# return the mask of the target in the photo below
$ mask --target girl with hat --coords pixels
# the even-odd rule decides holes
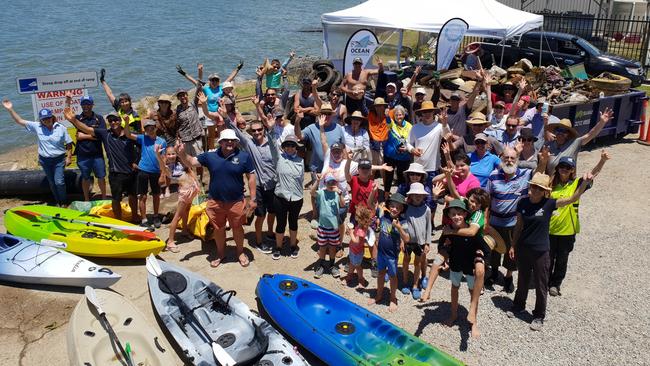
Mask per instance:
[[[580,225],[578,213],[578,201],[572,205],[567,205],[556,210],[550,221],[549,231],[550,251],[550,266],[549,293],[552,297],[561,295],[561,286],[566,274],[569,254],[573,250],[575,241],[576,234],[580,232]],[[576,179],[575,168],[575,161],[570,157],[562,157],[555,170],[552,181],[552,189],[550,197],[554,199],[566,198],[572,196],[582,183],[582,178]],[[603,149],[599,163],[591,171],[591,176],[596,176],[600,171],[609,157],[608,153]]]
[[[563,119],[558,123],[548,124],[547,129],[554,136],[554,140],[549,143],[549,147],[551,156],[547,168],[547,172],[553,173],[561,157],[566,156],[572,157],[576,161],[581,147],[587,144],[600,133],[603,128],[614,116],[614,111],[610,108],[605,108],[600,114],[598,123],[585,135],[578,137],[578,133],[572,126],[571,120]]]
[[[170,96],[166,94],[161,94],[157,101],[158,106],[157,110],[149,110],[148,118],[156,121],[156,134],[165,140],[168,146],[174,146],[175,144],[178,133],[178,129],[175,111],[172,108],[172,100]],[[212,145],[214,144],[214,140],[212,140]]]
[[[56,122],[56,118],[50,109],[40,109],[39,114],[40,122],[34,122],[23,119],[13,108],[12,102],[5,98],[2,103],[4,107],[18,125],[37,136],[38,144],[38,160],[45,173],[47,179],[54,198],[56,202],[60,207],[64,207],[66,203],[66,188],[64,176],[64,172],[65,166],[71,165],[72,153],[72,140],[65,126]]]
[[[370,158],[370,140],[367,130],[361,127],[363,124],[367,122],[367,118],[359,111],[354,111],[351,115],[345,118],[346,125],[344,128],[344,132],[345,144],[347,148],[352,154],[352,159],[356,161],[362,158]]]
[[[546,310],[548,292],[550,257],[549,227],[553,212],[557,209],[576,202],[584,192],[593,179],[593,175],[589,173],[585,174],[581,183],[576,191],[570,197],[556,198],[548,198],[552,189],[549,175],[537,172],[529,182],[528,196],[521,199],[517,205],[517,218],[511,247],[508,254],[511,260],[515,260],[519,273],[516,292],[512,308],[506,314],[511,318],[524,311],[530,282],[532,276],[536,292],[536,302],[530,329],[538,331],[543,327]]]

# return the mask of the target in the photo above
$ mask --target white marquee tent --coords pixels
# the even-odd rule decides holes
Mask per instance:
[[[370,0],[361,4],[347,9],[321,15],[321,20],[324,32],[324,56],[335,61],[342,60],[345,46],[348,39],[356,30],[364,28],[376,31],[387,30],[411,30],[434,33],[438,33],[443,25],[451,18],[460,18],[470,24],[466,36],[481,36],[506,39],[519,35],[543,25],[543,16],[511,8],[494,0]]]

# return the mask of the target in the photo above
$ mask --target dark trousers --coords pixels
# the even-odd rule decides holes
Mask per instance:
[[[384,163],[394,168],[392,172],[384,171],[384,192],[390,192],[392,186],[394,174],[397,174],[397,185],[403,184],[405,180],[404,176],[404,172],[408,169],[410,164],[410,160],[398,160],[394,159],[384,156]]]
[[[573,250],[575,241],[575,235],[561,236],[551,235],[549,236],[550,244],[550,276],[549,287],[560,287],[566,275],[567,270],[569,253]]]
[[[528,288],[530,283],[531,273],[533,276],[533,280],[535,285],[536,297],[535,309],[533,311],[533,317],[544,319],[546,310],[548,291],[549,264],[549,251],[537,251],[526,248],[525,244],[517,246],[515,253],[517,266],[519,275],[518,276],[517,287],[514,300],[514,309],[525,309],[526,300],[528,295]]]
[[[294,231],[298,231],[298,219],[304,201],[301,199],[297,201],[289,201],[281,197],[275,196],[274,201],[276,216],[276,228],[275,232],[279,234],[284,234],[288,218],[289,226],[289,230]]]
[[[503,264],[501,259],[502,255],[497,252],[493,250],[490,255],[491,277],[496,280],[498,276],[498,270],[501,263],[508,270],[512,271],[517,270],[516,263],[509,258],[508,251],[512,244],[513,235],[514,231],[514,227],[502,227],[492,226],[501,236],[504,240],[506,247],[506,253],[503,257]]]

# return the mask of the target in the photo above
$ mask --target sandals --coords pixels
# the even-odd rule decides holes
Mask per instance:
[[[218,268],[221,263],[223,259],[224,258],[219,258],[214,260],[213,259],[210,263],[210,266],[213,268]]]
[[[179,253],[180,251],[180,249],[176,244],[167,242],[165,247],[164,250],[164,251],[168,251],[174,253]]]
[[[246,254],[245,253],[241,253],[239,256],[239,262],[242,267],[248,267],[248,266],[250,263],[248,258]]]

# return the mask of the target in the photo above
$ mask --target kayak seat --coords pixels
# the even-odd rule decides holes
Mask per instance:
[[[177,272],[173,271],[164,271],[160,276],[158,280],[159,289],[164,293],[169,294],[179,294],[185,291],[187,287],[187,279],[181,274]]]
[[[16,238],[11,237],[4,235],[0,235],[0,250],[6,250],[20,243],[21,241]]]

